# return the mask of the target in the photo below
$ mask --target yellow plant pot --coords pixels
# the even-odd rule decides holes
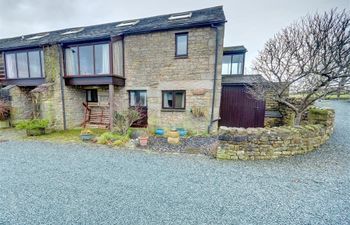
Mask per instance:
[[[168,137],[168,139],[167,139],[169,144],[178,144],[180,140],[180,138],[178,137]]]

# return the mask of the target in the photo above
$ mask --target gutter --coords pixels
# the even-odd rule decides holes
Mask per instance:
[[[215,61],[214,66],[215,64],[214,71],[213,89],[212,101],[211,110],[210,122],[208,126],[208,133],[210,133],[210,131],[214,122],[218,121],[219,119],[214,120],[214,112],[215,104],[216,90],[217,76],[218,56],[219,39],[219,35],[218,26],[214,24],[212,24],[211,27],[215,29],[216,35],[215,52]]]
[[[61,96],[62,105],[63,123],[63,127],[65,131],[67,129],[66,120],[65,99],[64,96],[64,86],[63,73],[62,69],[63,63],[62,44],[57,45],[59,46],[58,50],[59,56],[60,76],[60,80]]]

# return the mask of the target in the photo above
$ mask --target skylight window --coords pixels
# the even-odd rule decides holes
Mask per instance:
[[[78,33],[84,30],[84,28],[76,28],[78,29],[74,29],[61,33],[61,35],[66,35]]]
[[[117,27],[132,26],[137,25],[135,24],[139,23],[139,20],[135,20],[131,21],[128,21],[122,22],[115,26]]]
[[[42,34],[38,34],[29,38],[26,39],[28,40],[36,40],[44,37],[49,35],[49,33],[44,33]]]
[[[185,13],[173,15],[172,15],[167,19],[172,21],[174,20],[178,20],[191,18],[192,14],[191,12],[189,13]]]

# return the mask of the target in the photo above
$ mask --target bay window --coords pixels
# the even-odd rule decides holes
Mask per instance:
[[[81,76],[96,75],[123,75],[123,49],[122,40],[111,43],[101,43],[85,44],[68,46],[65,50],[65,60],[66,76],[76,76],[83,75]],[[113,60],[112,67],[111,66],[111,59]]]
[[[6,69],[6,73],[7,79],[17,79],[36,78],[40,78],[44,77],[43,56],[43,50],[27,50],[21,51],[11,52],[5,53]]]

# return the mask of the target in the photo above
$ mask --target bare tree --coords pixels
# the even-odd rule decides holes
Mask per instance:
[[[274,100],[287,106],[293,110],[296,114],[295,125],[299,125],[302,115],[307,109],[311,105],[317,100],[328,94],[336,91],[337,87],[330,85],[333,83],[349,77],[350,71],[350,17],[349,12],[335,9],[321,14],[309,15],[282,30],[267,42],[265,46],[253,63],[254,70],[262,74],[268,82],[269,89],[259,81],[253,86],[250,91],[256,98],[265,98],[270,91],[269,95]],[[300,93],[300,102],[297,104],[288,97],[289,92]]]

